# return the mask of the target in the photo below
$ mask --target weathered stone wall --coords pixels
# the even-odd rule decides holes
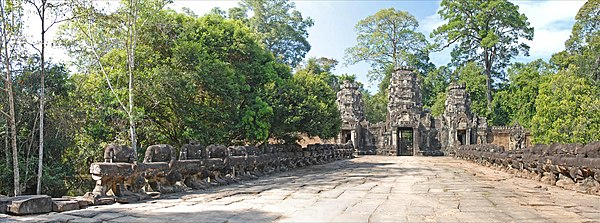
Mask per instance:
[[[491,135],[490,140],[488,140],[489,143],[505,148],[505,150],[511,150],[516,149],[518,141],[514,138],[515,131],[519,131],[519,127],[513,126],[502,126],[498,127],[494,126],[491,130]],[[521,131],[522,137],[522,147],[524,148],[532,146],[532,140],[533,136],[531,135],[529,131],[522,129]]]
[[[462,146],[455,150],[454,154],[457,158],[469,160],[479,163],[483,165],[495,167],[515,174],[520,177],[532,179],[567,189],[575,190],[586,193],[600,195],[600,142],[594,142],[584,146],[579,144],[567,144],[535,145],[524,149],[507,151],[503,148],[493,144],[486,144]]]

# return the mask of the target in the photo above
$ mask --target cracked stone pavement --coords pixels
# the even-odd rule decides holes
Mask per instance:
[[[406,157],[364,156],[358,158],[298,169],[228,186],[163,195],[160,199],[142,201],[137,203],[96,206],[81,210],[30,216],[16,216],[0,215],[0,222],[20,221],[51,222],[260,222],[600,222],[600,197],[561,189],[534,181],[515,177],[510,174],[449,157]]]

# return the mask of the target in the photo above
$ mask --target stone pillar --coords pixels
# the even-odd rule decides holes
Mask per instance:
[[[420,152],[420,145],[419,147],[420,139],[420,134],[418,128],[419,127],[413,127],[413,155],[423,155]]]
[[[391,131],[391,142],[388,144],[392,145],[390,147],[395,149],[397,151],[398,146],[397,141],[398,143],[398,137],[397,133],[398,135],[397,129]]]
[[[357,141],[358,137],[357,134],[357,130],[352,130],[351,133],[351,140],[355,149],[361,149],[358,147],[359,143]]]
[[[465,145],[470,145],[471,139],[471,129],[467,129],[466,134]]]

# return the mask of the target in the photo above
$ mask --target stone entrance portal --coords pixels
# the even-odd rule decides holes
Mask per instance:
[[[412,156],[413,154],[413,136],[414,138],[413,129],[411,128],[398,128],[397,132],[398,136],[397,137],[398,141],[397,146],[397,155],[400,156]]]

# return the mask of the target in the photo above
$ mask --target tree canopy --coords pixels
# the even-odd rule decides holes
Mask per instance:
[[[274,54],[276,59],[281,62],[287,64],[293,68],[303,60],[306,54],[311,48],[310,44],[307,39],[308,37],[308,28],[312,27],[314,23],[311,18],[303,18],[302,14],[295,9],[295,4],[287,0],[243,0],[240,4],[240,8],[233,8],[229,10],[230,18],[246,21],[248,25],[256,34],[265,47]],[[248,12],[252,12],[253,16],[249,18],[246,17]]]
[[[432,66],[429,62],[429,57],[427,49],[428,43],[424,35],[416,30],[419,25],[417,19],[408,12],[390,8],[378,11],[377,13],[359,21],[355,27],[357,34],[357,42],[356,46],[346,49],[347,60],[349,64],[354,64],[363,61],[369,63],[371,67],[370,75],[372,79],[381,80],[390,76],[394,69],[403,66],[409,66],[424,70],[426,70]]]
[[[527,20],[526,15],[518,12],[518,6],[506,0],[492,0],[488,1],[470,0],[453,1],[449,0],[443,0],[438,14],[447,22],[434,30],[430,36],[435,38],[440,50],[454,45],[451,55],[453,64],[457,66],[471,61],[475,61],[481,64],[486,74],[486,96],[488,109],[491,113],[492,94],[494,78],[502,80],[502,69],[510,64],[511,59],[521,54],[529,56],[529,47],[522,40],[533,40],[533,29]]]
[[[535,137],[534,142],[546,144],[557,142],[564,143],[585,143],[600,140],[600,99],[598,95],[597,89],[588,84],[586,79],[581,77],[576,77],[567,70],[561,70],[557,74],[548,76],[548,80],[539,85],[539,94],[535,101],[535,107],[536,111],[531,120],[531,129]]]

